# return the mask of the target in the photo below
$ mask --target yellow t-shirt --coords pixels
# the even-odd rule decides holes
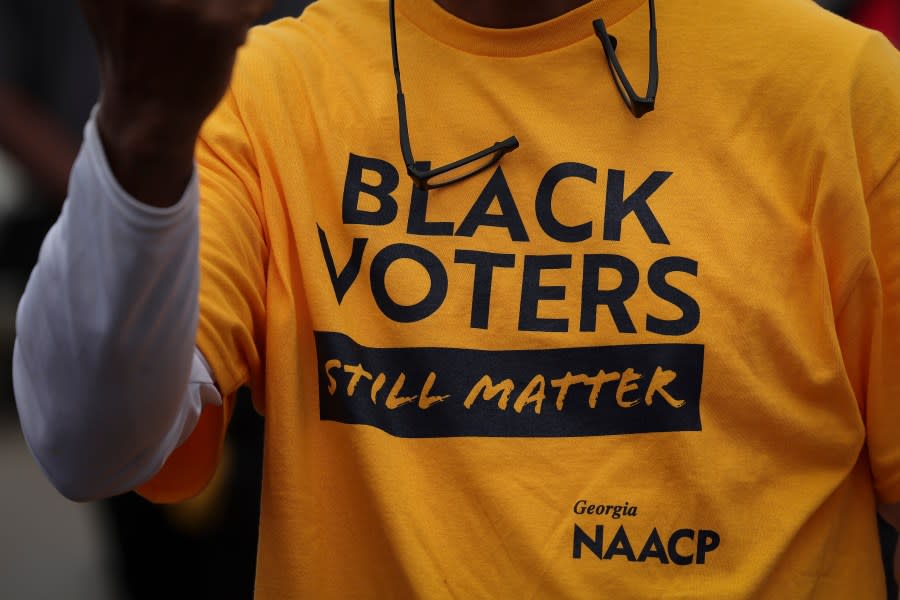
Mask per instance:
[[[616,89],[591,21],[601,17],[618,40],[618,56],[638,92],[646,83],[648,11],[640,0],[595,0],[555,20],[523,29],[489,30],[459,21],[432,0],[398,0],[398,43],[414,156],[441,165],[516,134],[522,146],[480,176],[428,193],[413,189],[400,156],[386,1],[319,0],[300,18],[256,29],[241,52],[231,90],[206,125],[197,153],[202,185],[201,349],[226,397],[246,383],[267,420],[256,598],[883,598],[874,504],[900,501],[900,322],[900,58],[884,37],[841,20],[804,0],[658,1],[660,84],[656,110],[638,120],[630,115]],[[156,501],[176,501],[202,489],[214,469],[232,400],[224,410],[207,409],[196,432],[141,493]]]

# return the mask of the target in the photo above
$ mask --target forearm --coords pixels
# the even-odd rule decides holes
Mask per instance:
[[[96,118],[97,130],[105,148],[110,170],[128,193],[145,204],[163,208],[173,206],[179,199],[190,181],[193,169],[193,152],[196,136],[190,125],[183,124],[159,107],[141,108],[142,104],[136,99],[120,98],[107,89]]]
[[[14,367],[16,398],[24,434],[35,456],[55,486],[69,498],[83,500],[122,493],[153,476],[170,453],[194,427],[201,406],[185,402],[198,316],[198,260],[197,183],[194,177],[180,202],[166,209],[153,208],[131,199],[116,183],[108,166],[95,128],[91,122],[72,176],[69,195],[61,216],[48,235],[19,307]]]

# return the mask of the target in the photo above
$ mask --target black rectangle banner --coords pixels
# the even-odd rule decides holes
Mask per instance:
[[[658,344],[496,351],[443,348],[367,348],[340,333],[316,332],[321,420],[374,426],[394,436],[419,438],[465,436],[522,437],[570,437],[701,430],[700,407],[704,346],[692,344]]]

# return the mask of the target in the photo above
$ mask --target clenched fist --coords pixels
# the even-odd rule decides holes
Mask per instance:
[[[271,0],[79,0],[94,34],[101,67],[102,87],[98,126],[113,171],[124,188],[141,201],[156,205],[169,205],[177,201],[191,173],[194,142],[202,123],[220,100],[228,85],[237,49],[244,42],[248,29],[270,8]]]

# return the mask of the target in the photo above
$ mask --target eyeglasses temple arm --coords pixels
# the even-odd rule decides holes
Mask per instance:
[[[595,20],[593,24],[596,34],[601,41],[611,70],[614,76],[621,85],[616,87],[634,116],[638,118],[654,109],[659,77],[655,5],[654,0],[649,0],[650,26],[648,35],[649,39],[649,68],[648,85],[646,95],[642,97],[637,94],[624,72],[616,54],[616,45],[613,38],[607,32],[604,21],[600,19]]]
[[[650,28],[648,33],[649,41],[649,73],[647,97],[651,99],[655,99],[658,87],[659,71],[658,58],[655,4],[654,0],[649,0],[650,20]]]
[[[398,54],[396,28],[395,5],[394,0],[389,0],[390,28],[393,69],[397,94],[397,99],[399,123],[399,129],[401,150],[405,164],[409,169],[414,163],[409,136],[405,99],[402,89]]]

